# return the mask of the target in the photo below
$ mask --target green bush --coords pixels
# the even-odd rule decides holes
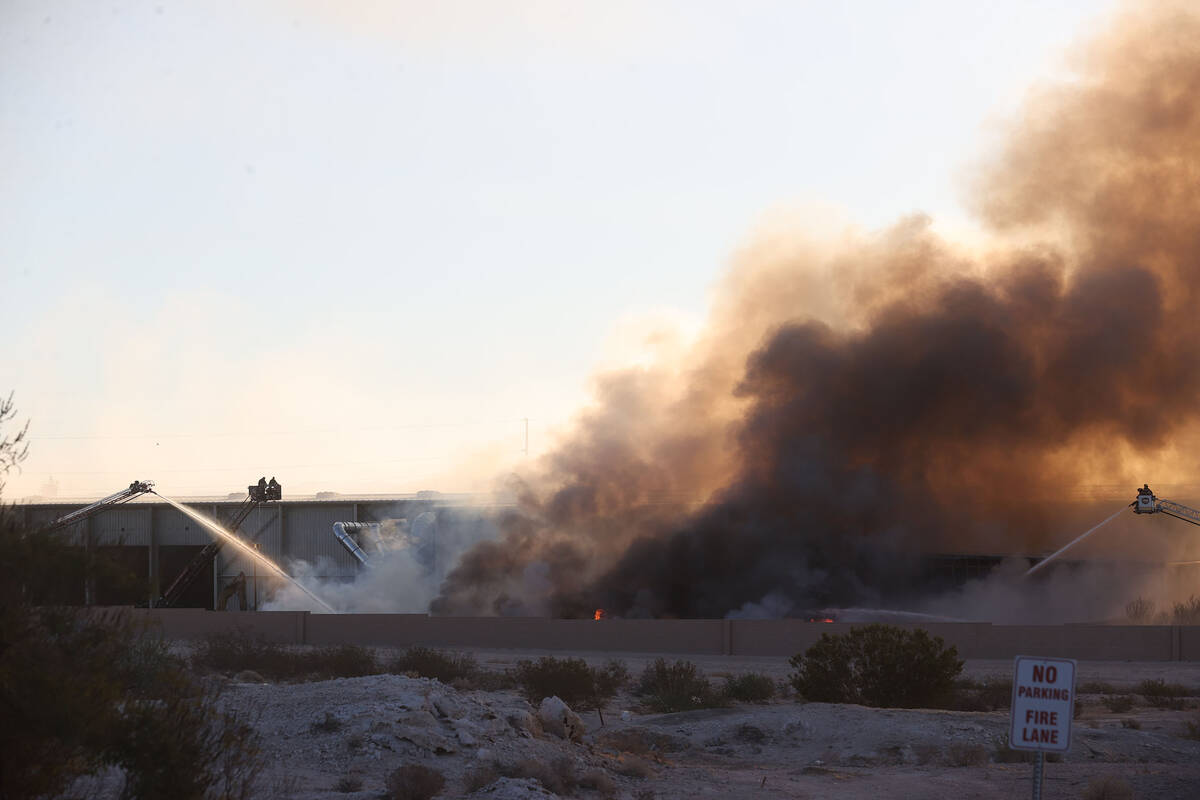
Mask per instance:
[[[444,684],[449,685],[456,680],[471,679],[480,671],[474,656],[467,654],[454,654],[427,647],[416,646],[409,648],[388,665],[387,671],[393,673],[414,673],[421,677],[437,679]]]
[[[593,670],[595,678],[597,700],[601,701],[597,707],[603,707],[609,701],[630,682],[631,678],[629,671],[624,662],[615,659],[607,662],[604,666]]]
[[[125,798],[193,798],[212,797],[228,800],[251,797],[255,782],[262,770],[261,739],[247,720],[230,711],[220,710],[219,690],[212,685],[198,689],[183,684],[160,697],[137,699],[123,705],[119,734],[113,738],[107,753],[109,762],[122,768],[126,774]]]
[[[518,661],[515,673],[515,678],[529,702],[536,704],[546,697],[557,696],[573,709],[602,709],[629,680],[628,670],[622,662],[613,660],[600,668],[590,667],[583,659],[543,657],[534,662],[526,660]]]
[[[846,635],[826,634],[803,654],[794,656],[789,662],[796,670],[790,678],[798,693],[809,701],[853,703],[877,707],[943,707],[952,701],[954,682],[963,665],[954,646],[947,648],[940,637],[931,637],[923,629],[909,630],[879,624],[851,629]]]
[[[755,673],[747,673],[737,676],[728,676],[725,681],[722,694],[731,699],[746,702],[763,703],[769,701],[776,694],[776,687],[774,681],[768,676]]]
[[[720,706],[724,701],[698,669],[694,663],[680,660],[670,663],[661,658],[645,668],[634,693],[645,698],[644,704],[653,711],[670,712]]]
[[[199,683],[168,650],[164,641],[147,635],[128,615],[39,604],[48,597],[35,581],[75,558],[80,550],[53,536],[27,529],[9,507],[0,505],[0,572],[12,579],[0,582],[0,772],[0,798],[60,797],[74,779],[110,768],[119,769],[125,780],[122,797],[244,798],[254,789],[262,764],[258,736],[246,718],[224,709],[217,688]]]

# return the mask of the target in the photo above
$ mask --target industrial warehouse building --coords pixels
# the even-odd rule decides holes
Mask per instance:
[[[513,506],[513,498],[424,492],[408,495],[339,495],[332,493],[270,501],[250,510],[239,528],[239,535],[293,575],[298,561],[308,565],[308,574],[323,581],[352,581],[364,567],[334,533],[335,523],[378,523],[394,546],[407,548],[428,577],[440,581],[466,546],[494,535],[496,514]],[[69,540],[95,557],[90,564],[65,566],[62,581],[66,589],[55,594],[60,602],[84,605],[153,605],[214,538],[204,527],[153,494],[142,494],[129,502],[105,508],[64,529]],[[269,601],[281,580],[264,574],[253,559],[226,545],[170,603],[177,608],[261,610]],[[922,555],[920,579],[932,592],[985,576],[1013,554],[959,553]],[[1094,568],[1108,566],[1115,573],[1143,572],[1174,583],[1194,585],[1200,560],[1159,560],[1145,556],[1114,561],[1087,561]],[[85,501],[36,501],[15,505],[28,528],[41,528],[88,505]],[[206,517],[227,525],[246,501],[246,496],[231,495],[218,498],[193,498],[183,503]],[[1122,532],[1121,540],[1145,549],[1147,538]],[[1085,562],[1063,559],[1052,569],[1070,569]],[[1040,555],[1017,555],[1027,566],[1039,562]],[[355,533],[369,549],[365,533]],[[1136,531],[1144,521],[1130,521]]]
[[[423,492],[412,495],[380,496],[345,496],[327,493],[308,498],[280,500],[262,504],[250,511],[238,530],[240,535],[285,569],[296,560],[308,563],[314,575],[324,580],[352,580],[363,566],[336,537],[332,527],[339,522],[375,522],[414,550],[414,555],[435,577],[446,573],[448,555],[467,541],[486,535],[492,513],[501,504],[492,497]],[[85,605],[152,605],[213,538],[201,525],[150,493],[128,502],[102,510],[65,529],[65,536],[94,554],[104,566],[67,582],[72,591],[63,601]],[[174,604],[178,607],[214,609],[224,592],[244,575],[244,608],[257,609],[268,601],[279,579],[266,576],[253,558],[226,545],[207,563]],[[87,502],[29,502],[14,507],[27,527],[41,528],[88,503]],[[223,524],[234,517],[246,497],[186,499],[187,506]],[[226,598],[227,608],[236,608],[243,603],[241,592]]]

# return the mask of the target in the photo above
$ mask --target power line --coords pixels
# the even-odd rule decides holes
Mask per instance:
[[[225,437],[280,436],[361,433],[469,427],[479,425],[501,425],[524,422],[527,426],[531,418],[524,417],[519,418],[433,423],[415,423],[399,425],[351,428],[321,428],[267,431],[227,431],[196,433],[140,433],[118,434],[74,434],[31,436],[29,441],[76,440],[131,440],[212,438]]]

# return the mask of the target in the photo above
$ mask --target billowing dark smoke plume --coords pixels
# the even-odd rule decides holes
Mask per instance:
[[[1076,79],[1033,98],[1003,153],[982,172],[975,194],[982,218],[1008,245],[981,256],[941,241],[918,216],[889,231],[826,247],[776,235],[741,253],[716,305],[710,330],[685,359],[601,377],[597,405],[536,475],[521,486],[521,508],[503,520],[503,536],[469,551],[444,584],[432,610],[444,613],[545,613],[576,616],[598,606],[623,615],[721,616],[769,596],[803,609],[910,598],[920,553],[972,550],[1015,552],[1046,546],[1055,491],[1085,483],[1139,483],[1145,467],[1195,468],[1178,443],[1195,438],[1200,409],[1200,154],[1200,15],[1182,5],[1147,10],[1141,3],[1083,56]]]

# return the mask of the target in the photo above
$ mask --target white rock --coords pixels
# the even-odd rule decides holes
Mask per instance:
[[[509,716],[507,721],[520,735],[530,738],[535,738],[541,735],[542,731],[542,726],[536,717],[527,711],[519,710]]]
[[[586,729],[584,724],[578,715],[573,712],[557,695],[543,699],[539,709],[539,718],[545,730],[562,738],[575,742],[581,742]]]
[[[446,695],[436,695],[430,699],[434,708],[440,716],[452,719],[457,719],[462,716],[462,712],[458,703],[453,699]]]
[[[461,723],[455,725],[455,729],[459,742],[466,747],[474,746],[477,742],[475,734],[471,730],[469,724]]]
[[[456,752],[456,748],[446,738],[435,732],[418,728],[412,728],[395,733],[397,739],[408,741],[417,746],[437,754],[452,754]]]
[[[531,778],[517,779],[505,778],[500,779],[468,796],[472,798],[489,798],[493,800],[548,800],[559,797],[545,788],[535,780]]]

